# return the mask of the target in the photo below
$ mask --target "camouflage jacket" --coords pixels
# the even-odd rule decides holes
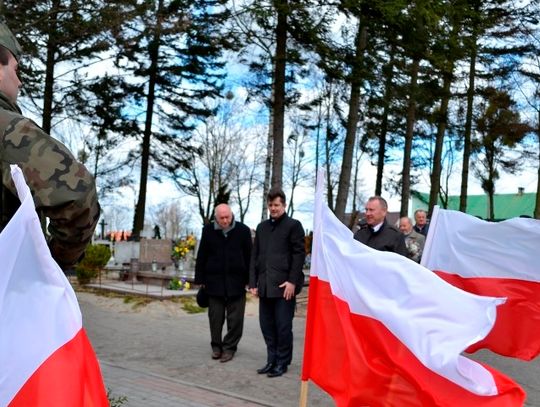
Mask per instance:
[[[63,269],[71,267],[80,259],[91,239],[99,217],[100,208],[98,203],[94,179],[85,167],[76,160],[72,154],[64,145],[45,133],[38,125],[23,116],[17,105],[9,101],[4,94],[0,92],[0,153],[1,165],[0,169],[2,181],[0,200],[0,231],[4,228],[18,208],[20,203],[10,173],[9,164],[16,164],[21,168],[32,193],[36,208],[40,216],[49,218],[48,231],[48,241],[53,257]]]

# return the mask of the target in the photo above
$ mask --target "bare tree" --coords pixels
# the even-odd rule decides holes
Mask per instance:
[[[188,234],[192,223],[192,212],[189,210],[185,210],[179,200],[172,201],[164,202],[150,208],[150,218],[153,224],[159,226],[162,238],[177,239]]]
[[[286,185],[290,188],[290,193],[288,199],[287,212],[289,216],[293,216],[295,209],[295,192],[302,182],[309,180],[309,175],[306,170],[307,161],[306,151],[308,136],[307,130],[302,130],[299,126],[295,126],[296,128],[289,136],[287,140],[287,146],[286,150],[287,164],[285,168],[285,172],[287,181]]]
[[[244,135],[249,131],[242,121],[241,107],[233,100],[223,102],[218,106],[216,115],[208,119],[202,126],[197,129],[191,142],[192,147],[191,165],[187,168],[175,168],[171,173],[173,180],[180,189],[197,200],[198,212],[204,225],[211,221],[215,205],[219,203],[237,203],[241,209],[240,218],[244,217],[249,208],[249,203],[252,192],[258,187],[256,182],[260,160],[257,155],[256,142],[257,132],[253,138]]]
[[[256,133],[253,137],[244,137],[243,144],[249,147],[245,150],[237,149],[237,156],[232,164],[234,169],[231,181],[231,203],[236,205],[239,208],[237,213],[240,221],[244,222],[245,217],[251,206],[253,194],[261,188],[260,180],[262,172],[262,168],[265,162],[265,157],[259,153],[264,150],[264,137]],[[266,210],[264,204],[262,210]]]

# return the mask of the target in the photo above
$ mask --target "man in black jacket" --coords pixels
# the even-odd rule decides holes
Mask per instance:
[[[360,229],[354,234],[354,238],[364,244],[376,250],[394,252],[407,257],[407,251],[404,236],[397,228],[387,223],[386,216],[388,207],[386,200],[379,196],[375,196],[368,199],[365,210],[365,224],[361,225]]]
[[[252,247],[251,232],[249,228],[240,222],[235,221],[230,207],[224,203],[215,207],[214,221],[204,227],[197,256],[195,271],[195,283],[203,285],[209,297],[208,313],[211,337],[212,357],[226,363],[233,358],[242,335],[246,300],[246,286],[248,282],[250,257]],[[226,317],[227,323],[227,334],[222,339],[222,330]]]
[[[414,212],[415,224],[413,228],[416,232],[421,234],[426,237],[429,229],[429,225],[427,217],[427,212],[422,209],[418,209]]]
[[[271,218],[262,222],[257,227],[250,268],[249,288],[251,293],[259,297],[259,317],[261,330],[267,347],[267,364],[256,371],[260,374],[265,374],[269,377],[278,377],[285,373],[292,359],[293,343],[292,323],[296,305],[295,296],[301,291],[304,279],[303,266],[305,255],[304,239],[305,235],[302,224],[298,221],[287,216],[285,212],[286,204],[285,194],[279,189],[272,189],[267,195],[267,203]]]

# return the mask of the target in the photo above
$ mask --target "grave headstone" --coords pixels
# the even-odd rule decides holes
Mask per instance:
[[[123,264],[129,264],[133,258],[139,259],[140,247],[139,242],[133,241],[119,241],[114,243],[114,256],[116,264],[122,265]]]
[[[172,244],[171,240],[167,239],[141,239],[139,243],[140,243],[140,248],[139,261],[142,263],[151,263],[154,261],[161,265],[162,264],[172,264],[171,254],[172,250]]]

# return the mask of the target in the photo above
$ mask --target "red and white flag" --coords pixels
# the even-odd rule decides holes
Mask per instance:
[[[30,191],[19,168],[11,165],[11,172],[22,204],[0,235],[0,257],[3,265],[0,274],[0,406],[95,406],[109,406],[100,370],[95,354],[82,326],[82,318],[75,294],[60,268],[52,258],[43,235]]]
[[[451,284],[475,294],[507,298],[506,303],[497,309],[497,320],[494,328],[485,339],[471,346],[468,351],[473,352],[484,347],[502,355],[531,360],[540,353],[540,220],[523,218],[516,218],[497,223],[485,221],[458,211],[446,210],[435,207],[433,213],[421,263]]]
[[[488,334],[494,323],[497,305],[504,301],[498,298],[477,296],[458,289],[446,283],[429,270],[404,257],[393,253],[376,251],[353,239],[352,232],[336,219],[322,200],[322,188],[318,184],[316,202],[312,265],[311,269],[302,380],[310,379],[331,395],[339,407],[368,406],[372,407],[445,406],[522,406],[525,396],[523,390],[509,378],[489,367],[462,356],[462,351]]]

